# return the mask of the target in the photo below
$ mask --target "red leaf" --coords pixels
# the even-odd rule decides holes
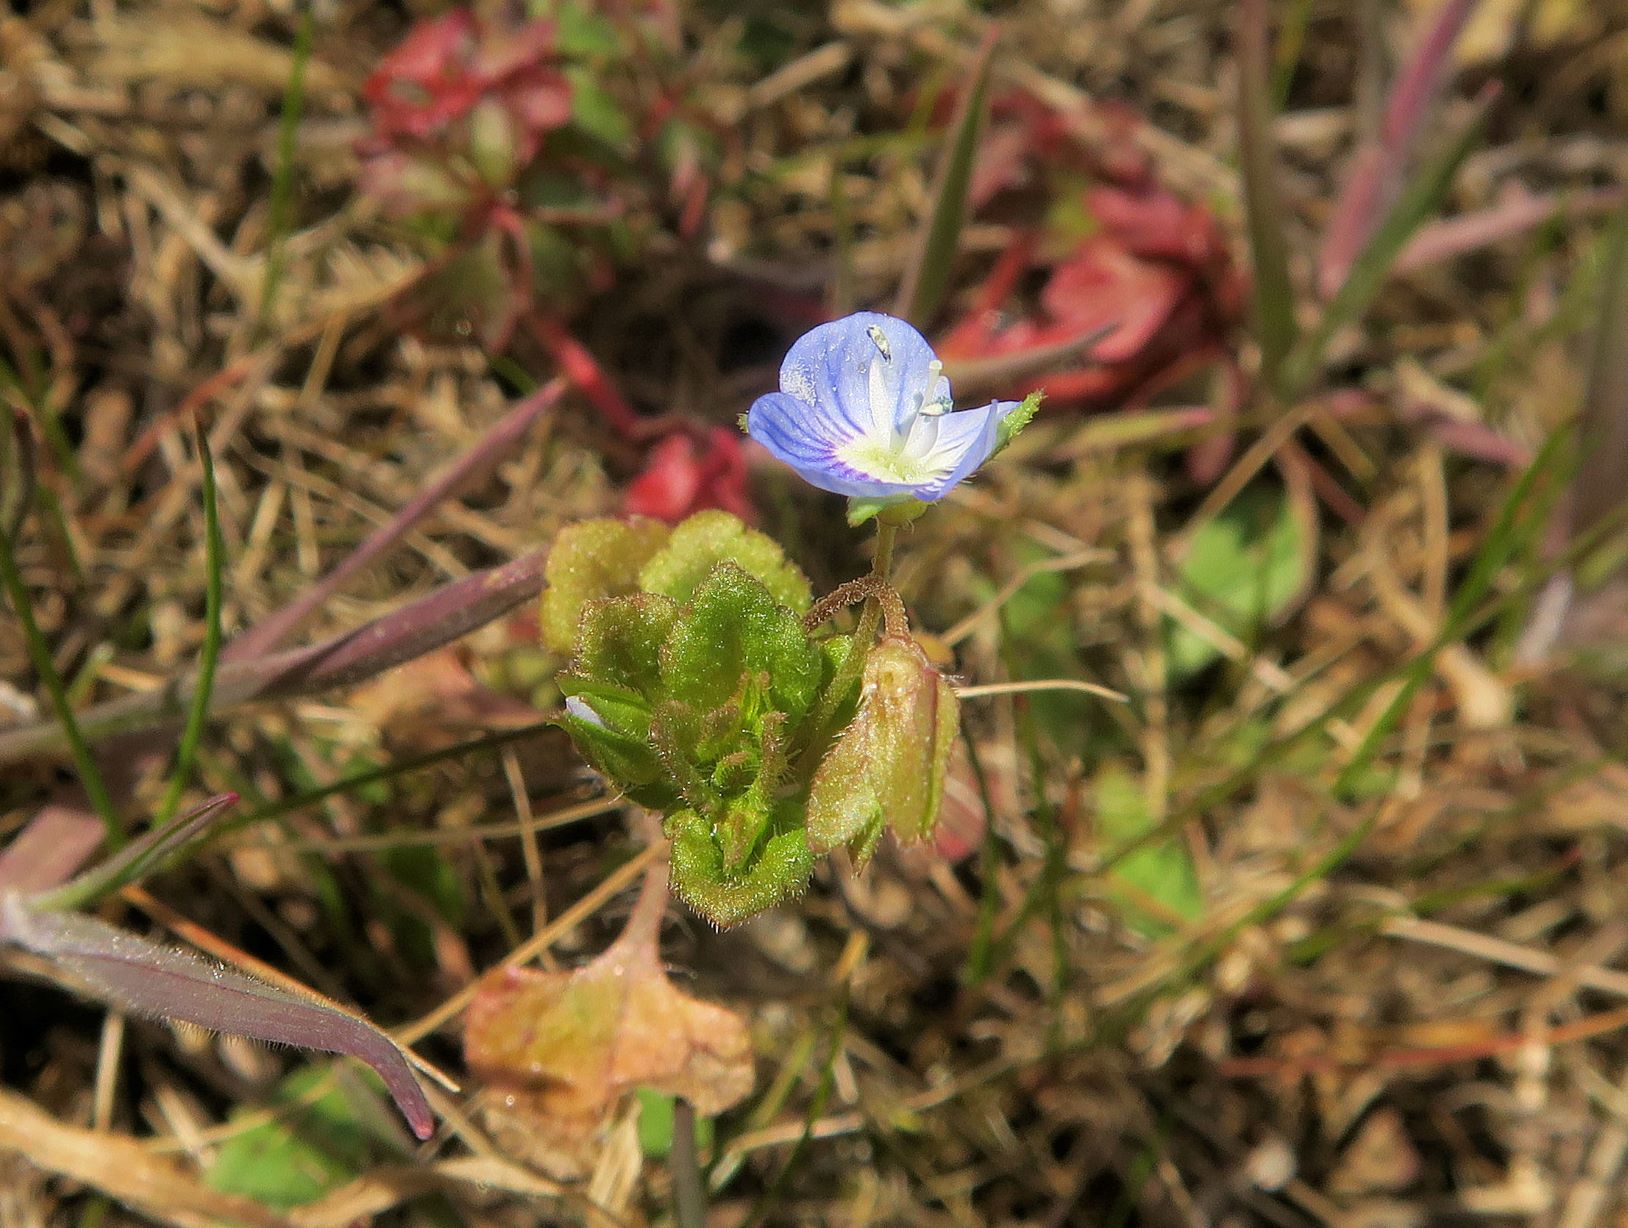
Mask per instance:
[[[724,427],[712,427],[707,436],[704,451],[698,449],[695,439],[686,434],[673,434],[653,447],[645,469],[629,486],[623,508],[629,514],[647,516],[674,524],[701,510],[723,509],[750,523],[756,518],[746,486],[746,464],[740,436]]]

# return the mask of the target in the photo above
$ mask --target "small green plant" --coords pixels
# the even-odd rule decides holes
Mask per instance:
[[[723,511],[701,512],[674,528],[648,521],[595,520],[569,528],[554,545],[541,612],[545,643],[573,660],[558,682],[567,704],[561,720],[588,761],[638,803],[660,814],[672,847],[672,883],[680,898],[719,927],[736,924],[804,890],[816,856],[842,846],[863,866],[886,827],[903,841],[924,840],[936,825],[949,756],[960,725],[956,692],[912,637],[902,602],[889,581],[895,532],[973,472],[1031,417],[1039,401],[999,402],[955,414],[940,363],[918,331],[896,317],[862,312],[814,330],[793,346],[781,370],[781,391],[759,398],[746,419],[749,432],[812,484],[850,497],[852,522],[879,521],[873,571],[815,602],[809,581],[773,540]],[[846,606],[864,605],[853,632],[836,631],[831,622]]]

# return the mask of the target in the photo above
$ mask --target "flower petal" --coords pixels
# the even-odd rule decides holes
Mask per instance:
[[[994,451],[999,423],[1019,406],[1020,402],[1006,401],[943,415],[936,419],[937,436],[932,446],[920,459],[922,466],[940,471],[938,476],[907,488],[912,496],[925,502],[936,502],[985,462]]]
[[[837,449],[863,434],[844,420],[834,420],[834,407],[824,404],[816,406],[787,393],[769,393],[756,399],[747,416],[747,429],[752,438],[814,486],[833,493],[876,499],[902,493],[898,483],[878,480],[860,470],[839,455]]]
[[[948,397],[947,382],[940,380],[927,390],[936,356],[924,337],[906,321],[880,313],[860,312],[814,328],[793,344],[780,369],[780,390],[846,424],[852,431],[882,441],[907,424],[921,392]]]

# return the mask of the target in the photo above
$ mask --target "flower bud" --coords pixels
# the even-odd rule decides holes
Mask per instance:
[[[865,659],[858,712],[816,770],[808,803],[808,830],[811,847],[820,852],[845,844],[858,865],[868,862],[885,822],[901,842],[914,842],[930,835],[938,817],[947,765],[958,728],[959,704],[951,685],[930,663],[919,644],[904,636],[889,636],[876,645]]]

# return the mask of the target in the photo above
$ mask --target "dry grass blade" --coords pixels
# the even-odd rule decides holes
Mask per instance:
[[[497,618],[541,593],[547,551],[539,551],[498,567],[470,575],[373,622],[313,646],[222,665],[217,672],[211,697],[213,714],[250,701],[292,698],[355,684],[451,642]],[[159,728],[180,721],[195,681],[188,675],[157,691],[129,696],[89,708],[80,715],[80,726],[89,740],[99,740],[122,733]],[[66,737],[59,725],[43,723],[0,733],[0,763],[56,752],[63,746]]]
[[[106,835],[103,825],[79,807],[52,803],[41,809],[0,851],[0,891],[14,891],[26,895],[56,887],[70,877],[95,851]]]
[[[68,1126],[11,1090],[0,1087],[0,1150],[20,1155],[43,1171],[81,1183],[158,1221],[184,1228],[216,1228],[224,1222],[257,1228],[290,1228],[290,1221],[254,1201],[217,1192],[172,1160],[157,1156],[132,1138]]]
[[[294,600],[231,642],[223,652],[223,661],[237,661],[264,655],[282,642],[321,609],[328,599],[361,571],[379,559],[443,501],[487,476],[514,448],[542,416],[554,410],[567,385],[558,378],[519,403],[483,435],[466,453],[430,482],[331,571]]]
[[[1506,203],[1425,224],[1406,245],[1393,266],[1397,273],[1407,273],[1468,254],[1526,235],[1558,219],[1581,219],[1617,211],[1628,199],[1628,191],[1615,187],[1588,190],[1565,194],[1546,193],[1524,194]]]

